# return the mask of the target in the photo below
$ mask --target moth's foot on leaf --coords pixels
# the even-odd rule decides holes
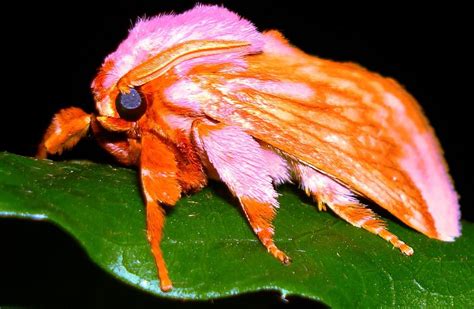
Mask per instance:
[[[173,287],[171,281],[167,278],[168,279],[161,280],[160,283],[160,288],[163,292],[167,292],[171,290]]]
[[[326,211],[327,209],[326,205],[322,200],[318,198],[317,202],[318,210],[321,211]]]
[[[273,244],[271,244],[271,245],[267,247],[268,252],[270,253],[281,262],[286,265],[290,264],[291,262],[291,258],[287,256],[284,252],[280,250]]]
[[[411,247],[405,244],[401,244],[399,248],[402,253],[408,256],[409,256],[413,255],[414,251]]]
[[[395,248],[397,248],[404,254],[408,256],[409,256],[413,255],[414,251],[413,249],[395,235],[383,228],[379,227],[376,232],[376,234],[392,244]]]

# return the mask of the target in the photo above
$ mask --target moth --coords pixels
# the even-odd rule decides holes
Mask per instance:
[[[297,183],[317,204],[319,210],[329,209],[352,225],[362,228],[388,241],[406,255],[413,255],[413,249],[387,230],[383,220],[361,201],[361,197],[381,206],[409,226],[431,238],[450,242],[460,235],[460,213],[458,201],[439,142],[416,100],[395,81],[371,72],[354,63],[340,63],[322,59],[307,54],[292,45],[277,31],[258,32],[251,22],[220,6],[198,5],[189,11],[139,20],[116,50],[106,58],[92,84],[97,113],[89,114],[75,107],[60,110],[54,117],[39,147],[37,157],[44,158],[49,154],[59,154],[73,146],[90,131],[95,137],[99,145],[124,165],[137,166],[146,210],[147,234],[156,263],[161,289],[168,292],[172,287],[160,246],[166,208],[175,205],[182,195],[200,191],[211,178],[223,181],[237,199],[252,229],[267,251],[284,264],[290,263],[290,258],[274,244],[272,222],[279,206],[275,186],[289,182]]]

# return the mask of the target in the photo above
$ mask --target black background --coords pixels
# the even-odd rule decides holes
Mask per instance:
[[[309,5],[314,1],[288,1],[275,3],[256,1],[201,1],[201,3],[220,3],[250,20],[261,30],[274,28],[280,30],[295,45],[312,54],[336,60],[356,62],[372,70],[395,78],[418,99],[441,141],[457,189],[461,197],[463,217],[471,221],[473,217],[473,162],[467,147],[472,143],[471,113],[473,84],[472,70],[472,49],[467,45],[472,40],[471,23],[467,8],[449,4],[417,7],[399,2],[381,2],[377,5],[316,3],[314,8]],[[2,8],[2,73],[0,121],[0,149],[24,155],[33,155],[40,139],[53,114],[61,108],[74,105],[90,112],[94,111],[94,103],[89,88],[92,80],[105,57],[117,47],[137,17],[172,11],[181,12],[192,7],[195,1],[118,1],[98,4],[65,1],[58,4],[37,3],[33,5],[24,3],[13,3],[10,8]],[[33,305],[87,305],[100,306],[123,305],[135,306],[152,305],[194,305],[190,303],[161,301],[121,284],[110,278],[89,261],[82,249],[71,238],[54,226],[44,223],[33,223],[10,219],[0,221],[1,271],[0,304]],[[216,302],[220,304],[258,303],[262,305],[284,305],[275,293],[260,293],[253,295]],[[111,160],[90,141],[85,140],[65,158],[83,158],[96,161]],[[290,298],[290,304],[306,303],[302,299]]]

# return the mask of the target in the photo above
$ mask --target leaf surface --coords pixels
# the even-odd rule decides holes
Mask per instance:
[[[284,295],[297,295],[321,301],[333,307],[413,306],[439,306],[472,307],[474,303],[474,224],[463,221],[463,236],[451,244],[430,239],[396,222],[389,220],[389,229],[414,248],[415,256],[405,257],[388,243],[365,231],[351,226],[330,213],[318,212],[312,203],[291,186],[279,188],[281,205],[276,221],[276,242],[294,261],[286,267],[269,255],[251,231],[236,203],[223,185],[214,184],[198,193],[182,199],[168,214],[162,247],[175,288],[171,292],[163,293],[158,286],[155,267],[145,235],[145,214],[137,180],[136,171],[83,161],[55,162],[28,158],[0,152],[0,217],[8,217],[50,221],[72,234],[87,252],[91,259],[106,271],[124,282],[162,297],[185,299],[211,299],[254,291],[277,290]]]

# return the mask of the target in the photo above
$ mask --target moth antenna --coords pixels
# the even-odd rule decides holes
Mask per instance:
[[[175,66],[184,61],[205,56],[227,53],[233,51],[238,51],[250,45],[250,43],[241,41],[211,40],[192,40],[172,47],[162,52],[137,66],[127,73],[118,81],[117,86],[120,92],[124,93],[128,93],[129,89],[135,87],[140,86],[159,77]]]

